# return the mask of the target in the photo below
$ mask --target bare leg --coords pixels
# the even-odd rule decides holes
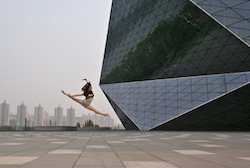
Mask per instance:
[[[86,107],[86,108],[98,114],[105,116],[109,116],[109,114],[105,114],[100,112],[91,106],[90,106]]]
[[[91,106],[90,106],[86,107],[86,108],[98,114],[105,116],[109,116],[109,114],[105,114],[100,112]],[[75,101],[81,104],[81,100],[79,99],[74,98],[72,95],[65,93],[62,89],[62,93],[66,95]],[[92,99],[91,101],[88,103],[91,103]]]
[[[65,93],[62,89],[62,93],[66,95],[75,101],[79,103],[80,103],[81,100],[79,99],[74,98],[72,95]]]

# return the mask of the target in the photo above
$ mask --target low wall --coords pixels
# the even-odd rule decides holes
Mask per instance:
[[[81,127],[65,126],[35,126],[34,129],[34,131],[107,131],[112,129],[109,127]]]
[[[78,126],[77,131],[106,131],[111,130],[110,127],[79,127]]]
[[[34,129],[34,131],[76,131],[77,129],[77,127],[69,126],[35,126]]]

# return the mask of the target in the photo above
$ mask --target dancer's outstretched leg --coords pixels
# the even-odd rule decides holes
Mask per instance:
[[[79,103],[80,103],[81,100],[79,99],[74,98],[72,95],[66,93],[62,90],[61,92],[69,97],[75,101]]]
[[[91,106],[90,106],[86,107],[86,108],[98,114],[105,116],[109,116],[109,114],[105,114],[100,112]]]
[[[109,114],[105,114],[100,112],[91,106],[83,106],[86,108],[98,114],[105,116],[109,116]],[[82,100],[74,98],[72,95],[65,93],[62,89],[62,93],[66,95],[75,101],[81,104],[82,105],[83,105],[82,102]],[[90,101],[89,105],[91,103]]]

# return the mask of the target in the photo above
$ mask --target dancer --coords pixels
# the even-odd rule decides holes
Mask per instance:
[[[98,114],[105,116],[109,116],[109,114],[105,114],[100,112],[91,106],[90,105],[93,100],[94,95],[92,89],[91,82],[86,79],[82,79],[85,80],[87,82],[83,87],[82,89],[83,93],[81,94],[72,95],[65,93],[62,89],[62,93],[66,95],[75,101],[79,103],[86,108]],[[74,98],[78,96],[85,96],[86,98],[82,100],[80,99]]]

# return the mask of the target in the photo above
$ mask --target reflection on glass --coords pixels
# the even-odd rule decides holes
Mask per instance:
[[[123,56],[123,60],[121,64],[115,68],[107,75],[102,79],[102,83],[108,83],[130,81],[146,79],[150,78],[155,73],[159,73],[158,71],[171,65],[189,49],[192,47],[193,43],[197,40],[205,33],[210,29],[214,22],[210,20],[199,9],[190,3],[187,3],[178,14],[171,18],[166,19],[161,21],[157,27],[144,39],[134,48],[127,54]]]

